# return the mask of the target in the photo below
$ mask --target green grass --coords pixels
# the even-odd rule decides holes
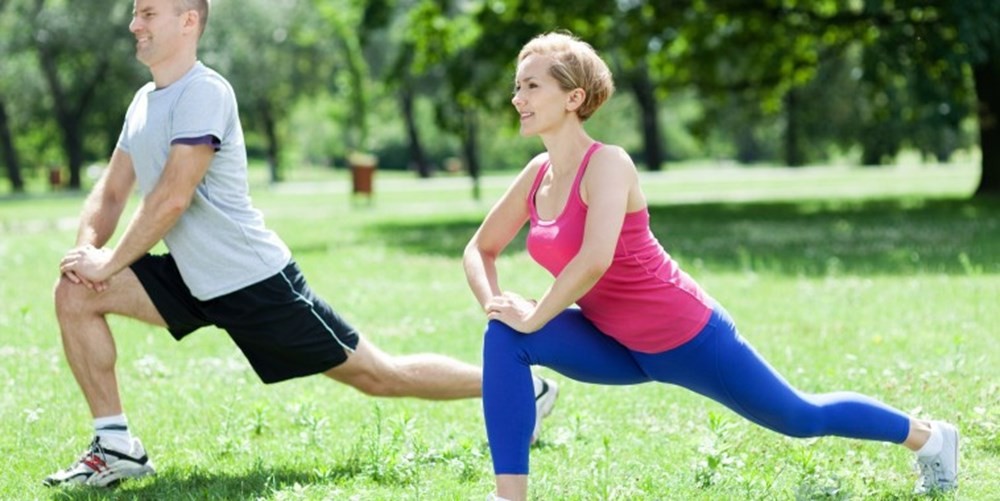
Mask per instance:
[[[806,391],[854,390],[875,396],[909,413],[957,422],[963,433],[961,490],[943,499],[994,499],[1000,488],[1000,351],[995,317],[1000,290],[1000,202],[965,200],[975,180],[973,170],[962,166],[936,169],[805,169],[800,171],[717,169],[643,175],[655,230],[674,257],[734,314],[744,336],[795,385]],[[482,499],[493,487],[479,401],[434,403],[411,400],[377,400],[318,377],[262,386],[225,334],[210,328],[176,344],[164,331],[114,318],[123,395],[131,426],[149,448],[160,474],[110,491],[43,489],[39,480],[72,460],[88,442],[91,419],[63,357],[49,294],[59,258],[73,239],[81,195],[0,199],[0,451],[10,465],[0,480],[0,499]],[[548,372],[562,383],[563,393],[532,456],[531,494],[536,499],[909,499],[912,486],[911,455],[901,447],[833,438],[806,440],[786,438],[747,423],[719,405],[678,388],[652,384],[620,389],[585,385]],[[255,181],[255,201],[292,248],[313,287],[376,343],[392,353],[433,351],[478,363],[482,318],[464,281],[460,250],[510,177],[484,178],[484,202],[471,201],[463,177],[420,181],[390,173],[378,173],[374,203],[349,200],[344,172],[271,188]],[[516,243],[500,264],[504,286],[527,295],[539,295],[549,280]]]

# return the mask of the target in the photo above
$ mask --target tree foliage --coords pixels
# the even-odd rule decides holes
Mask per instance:
[[[202,46],[202,58],[229,78],[237,91],[249,140],[270,161],[273,179],[280,179],[283,145],[298,132],[289,129],[297,104],[327,102],[313,111],[314,119],[334,122],[336,151],[379,150],[386,119],[403,131],[409,156],[421,175],[431,175],[425,148],[427,133],[454,137],[474,179],[478,174],[481,154],[495,137],[482,137],[483,118],[509,106],[509,86],[518,49],[533,36],[552,30],[569,30],[597,48],[613,68],[620,93],[630,97],[636,132],[643,145],[637,159],[653,170],[679,156],[664,134],[664,114],[673,98],[696,99],[697,118],[688,129],[701,143],[700,155],[732,157],[743,162],[781,162],[792,165],[826,161],[832,153],[858,151],[861,163],[891,162],[903,148],[941,160],[977,141],[968,131],[970,122],[977,124],[984,172],[978,193],[1000,193],[1000,128],[1000,1],[960,0],[942,3],[919,0],[640,0],[545,2],[538,0],[356,0],[348,2],[276,0],[217,1]],[[0,102],[8,132],[0,125],[0,153],[12,180],[19,163],[69,165],[73,186],[79,186],[79,169],[84,161],[104,158],[115,140],[128,97],[148,75],[134,60],[127,5],[115,0],[10,0],[0,5],[0,24],[6,36],[0,42]],[[419,117],[420,103],[432,104],[437,128],[430,131]]]

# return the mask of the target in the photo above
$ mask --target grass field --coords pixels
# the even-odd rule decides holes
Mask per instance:
[[[1000,331],[996,319],[1000,287],[1000,202],[966,200],[975,180],[975,169],[952,166],[933,168],[706,169],[643,175],[656,233],[675,258],[734,315],[744,336],[797,387],[807,391],[853,390],[872,395],[914,415],[953,421],[963,432],[961,489],[943,499],[997,500],[1000,489]],[[89,441],[92,422],[64,359],[49,294],[59,258],[73,240],[81,195],[0,198],[0,452],[11,467],[0,478],[0,499],[234,499],[479,500],[493,488],[489,457],[478,400],[443,403],[372,399],[319,377],[262,386],[224,332],[208,328],[178,344],[163,331],[114,318],[123,395],[131,426],[148,447],[160,474],[110,491],[44,489],[40,479],[73,460]],[[805,440],[786,438],[748,423],[717,404],[677,388],[652,384],[623,388],[588,386],[543,370],[562,384],[562,395],[532,455],[531,497],[552,500],[909,499],[914,479],[909,451],[897,446],[832,438]],[[466,178],[417,179],[379,172],[373,203],[349,198],[346,173],[311,173],[306,181],[270,187],[255,180],[255,201],[292,249],[313,287],[376,343],[391,353],[440,352],[478,364],[483,320],[465,283],[460,262],[461,249],[510,177],[498,176],[482,180],[483,202],[472,201]],[[502,284],[529,297],[543,291],[549,278],[529,260],[518,241],[501,262]]]

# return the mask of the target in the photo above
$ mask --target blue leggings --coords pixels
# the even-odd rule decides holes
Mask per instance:
[[[909,431],[909,417],[903,413],[867,396],[849,392],[807,394],[793,388],[739,335],[732,320],[721,307],[716,307],[708,323],[696,337],[679,347],[657,354],[633,352],[598,330],[576,309],[567,309],[534,334],[524,335],[495,320],[489,321],[484,338],[483,405],[488,438],[496,474],[528,474],[529,440],[536,414],[530,366],[542,365],[581,382],[611,385],[624,385],[655,381],[678,385],[713,399],[753,422],[780,433],[795,437],[837,436],[900,443],[906,439]]]

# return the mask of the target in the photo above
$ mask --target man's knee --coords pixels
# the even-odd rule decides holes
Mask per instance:
[[[368,374],[355,378],[348,383],[359,391],[369,396],[378,397],[392,397],[400,395],[399,386],[392,379],[386,378],[379,374]]]
[[[53,291],[54,302],[56,310],[57,316],[62,317],[91,312],[93,292],[83,285],[74,283],[63,275],[55,283]]]
[[[326,376],[348,385],[369,396],[384,397],[398,396],[402,394],[401,373],[395,358],[366,343],[362,342],[344,364],[326,372]]]

